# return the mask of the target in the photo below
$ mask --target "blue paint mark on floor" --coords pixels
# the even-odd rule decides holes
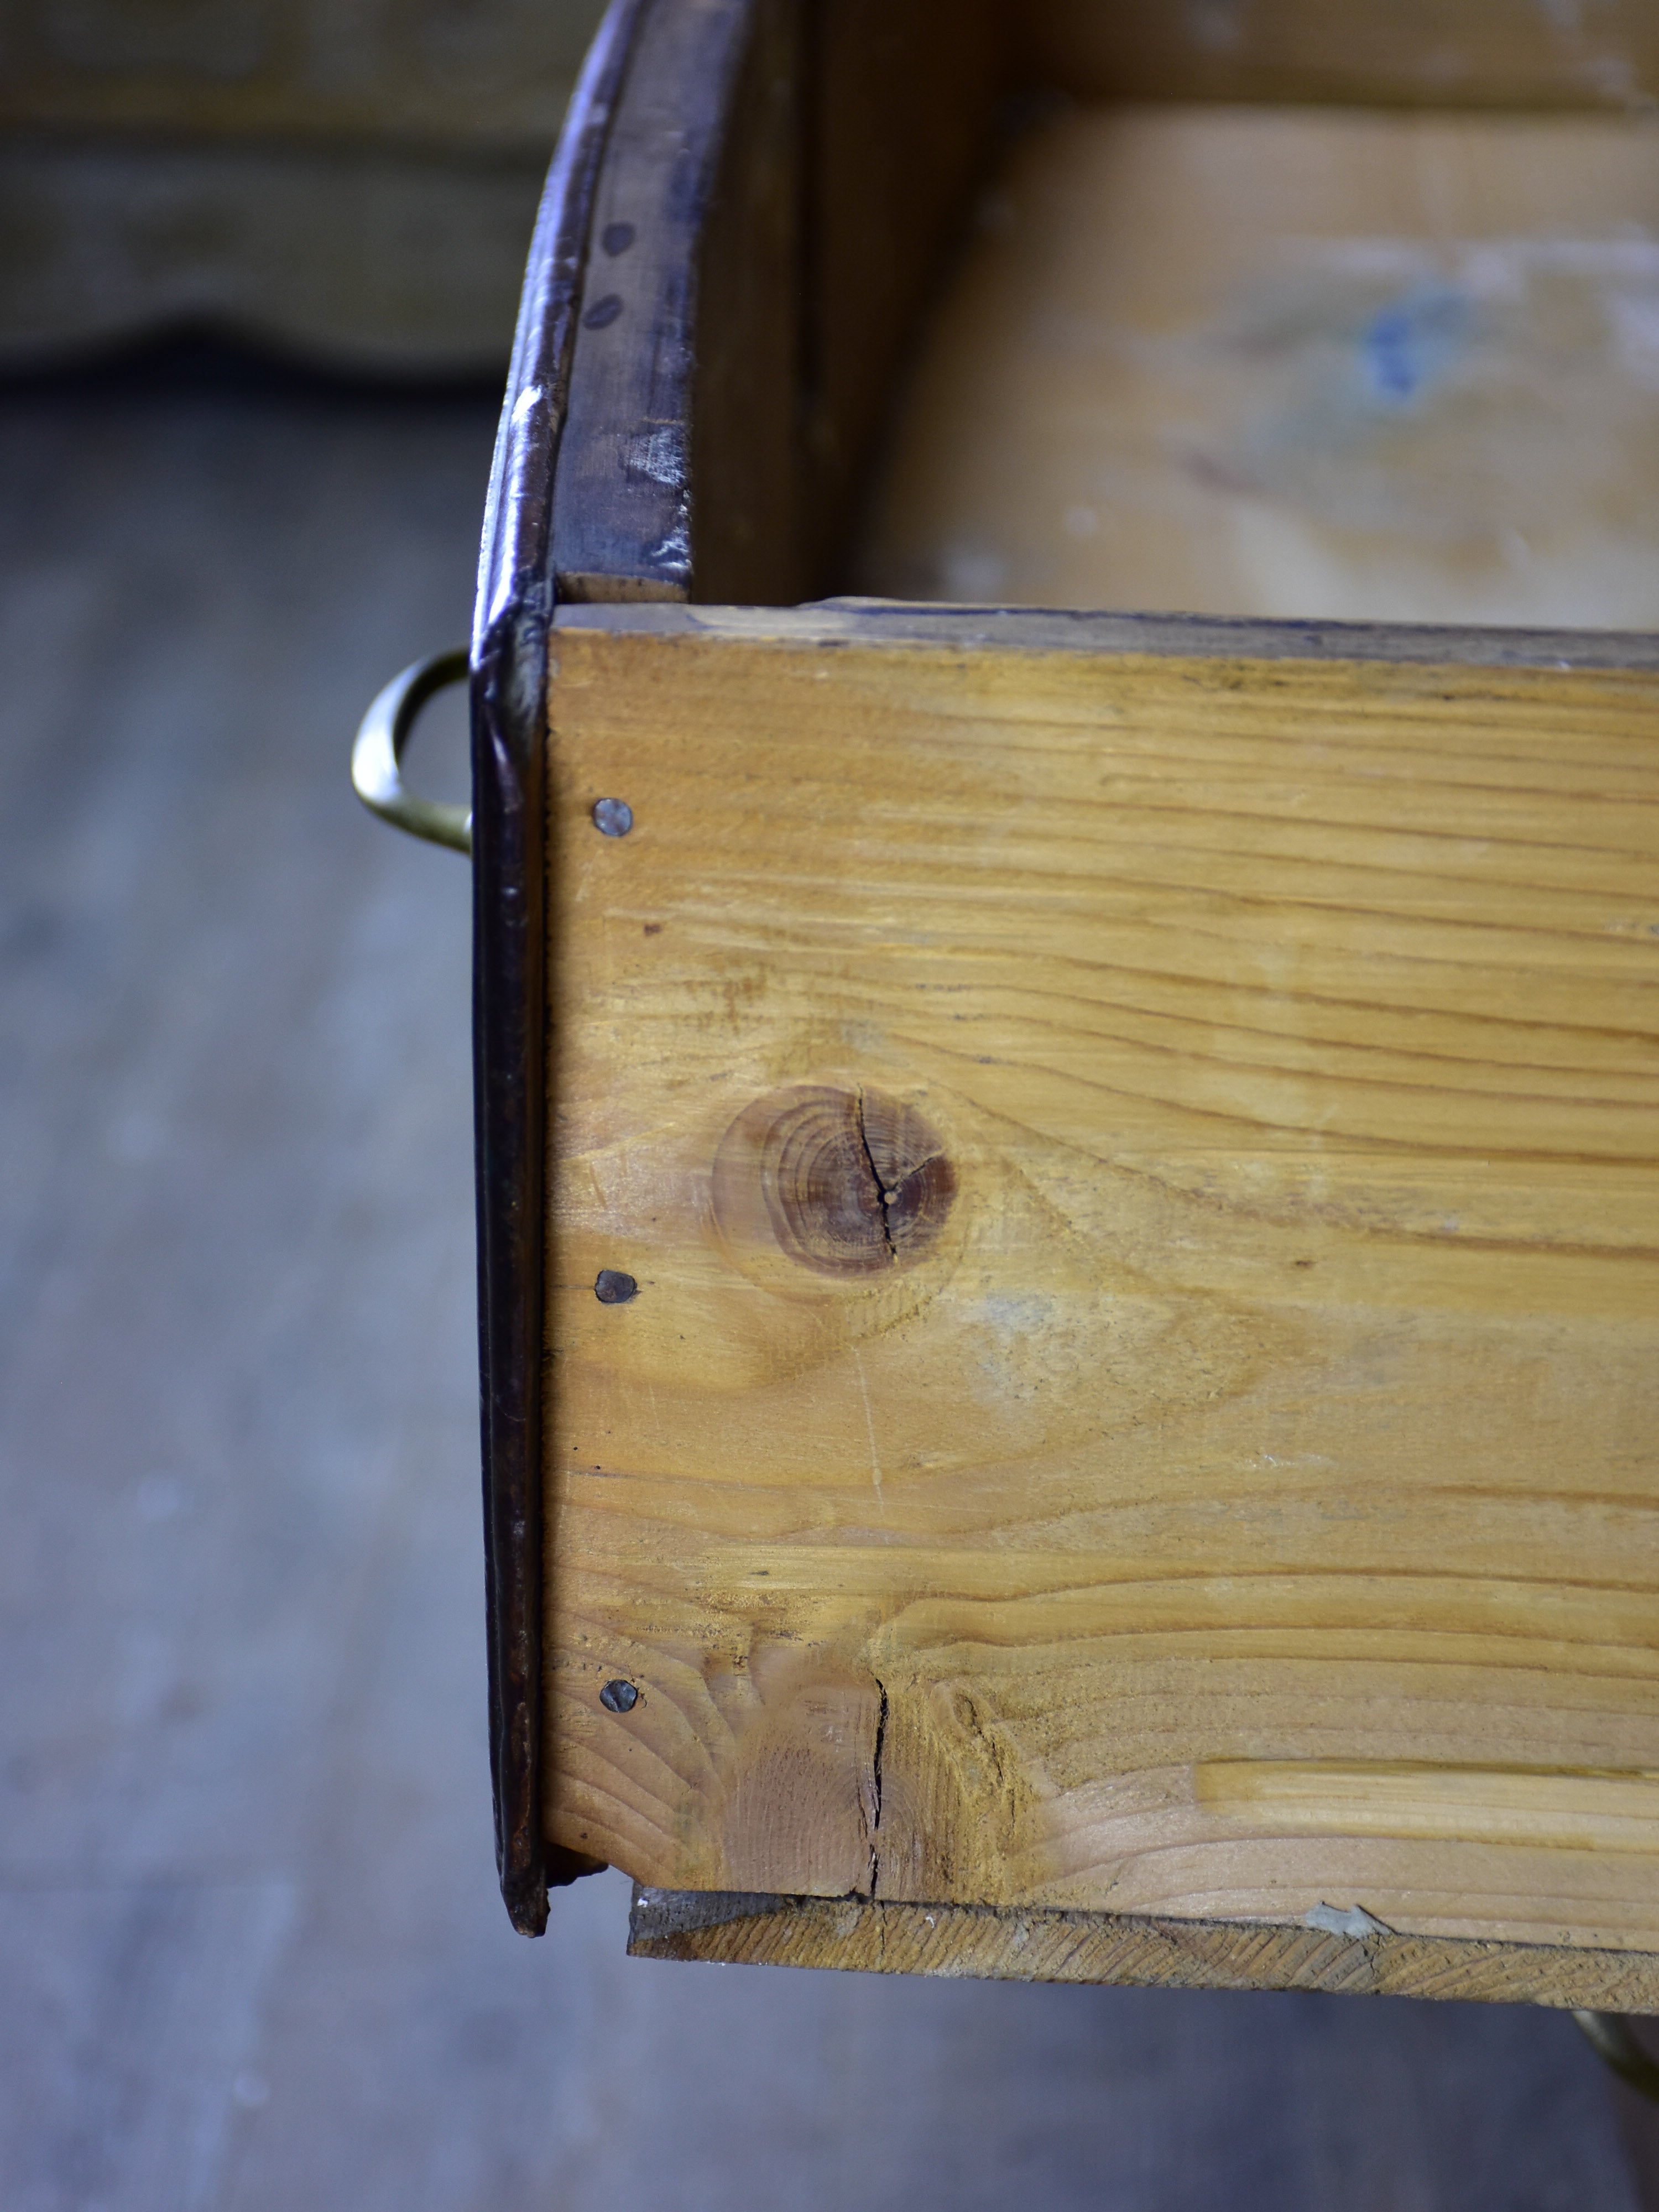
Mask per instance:
[[[1373,316],[1362,334],[1359,348],[1366,380],[1374,395],[1387,404],[1408,404],[1442,376],[1467,344],[1474,320],[1470,300],[1451,284],[1418,286],[1388,303]]]

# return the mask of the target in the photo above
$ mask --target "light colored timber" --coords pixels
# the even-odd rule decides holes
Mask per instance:
[[[630,1920],[629,1955],[688,1961],[774,1965],[964,1978],[1244,1990],[1310,1990],[1333,1994],[1537,2003],[1632,2014],[1659,2010],[1659,1957],[1649,1954],[1403,1936],[1355,1914],[1324,1913],[1322,1925],[1278,1925],[1024,1910],[642,1889],[636,1886]]]
[[[1565,641],[1401,634],[1325,659],[1308,632],[847,608],[799,611],[565,610],[551,695],[553,1061],[548,1759],[549,1832],[656,1886],[1281,1923],[1358,1905],[1404,1936],[1632,1953],[1659,1951],[1659,672],[1553,665]],[[602,795],[630,803],[632,833],[601,837],[589,811]],[[637,1279],[628,1304],[594,1297],[602,1267]],[[626,1714],[599,1702],[613,1679],[641,1691]]]
[[[1170,5],[1167,0],[1029,0],[1016,14],[1020,38],[1039,78],[1080,96],[1372,103],[1455,108],[1598,106],[1637,112],[1659,94],[1659,26],[1645,0],[1594,0],[1594,4],[1538,4],[1538,0],[1224,0],[1222,5]]]
[[[936,313],[896,416],[889,462],[856,575],[862,589],[924,599],[1389,621],[1659,627],[1659,130],[1653,118],[1093,106],[1066,109],[1018,143],[981,205],[977,232]]]

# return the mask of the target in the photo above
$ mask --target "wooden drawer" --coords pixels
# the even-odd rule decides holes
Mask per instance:
[[[644,1884],[639,1948],[933,1970],[1348,1987],[1659,2008],[1659,1472],[1653,1332],[1659,1281],[1659,656],[1658,653],[1659,144],[1633,121],[1659,54],[1645,12],[1604,9],[1599,45],[1530,7],[1261,6],[1188,36],[1170,9],[713,0],[618,0],[593,51],[553,173],[531,270],[488,521],[474,665],[480,1210],[495,1741],[503,1885],[518,1925],[540,1928],[548,1883],[604,1861]]]

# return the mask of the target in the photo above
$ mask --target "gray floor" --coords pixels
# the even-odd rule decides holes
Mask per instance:
[[[1129,2212],[1632,2212],[1599,2067],[1565,2019],[1511,2009],[948,1984],[629,1963],[620,1875],[558,1896],[545,1942],[514,1937],[494,1895],[485,1762],[472,1357],[465,866],[372,824],[346,792],[344,740],[368,694],[407,658],[463,635],[492,410],[484,399],[379,400],[222,377],[0,392],[0,2203],[7,2212],[700,2212],[715,2206],[936,2212],[1016,2203]]]

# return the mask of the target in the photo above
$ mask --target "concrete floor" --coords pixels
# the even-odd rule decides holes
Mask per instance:
[[[0,2207],[17,2212],[684,2212],[764,2205],[802,2212],[969,2212],[1018,2203],[1054,2212],[1633,2212],[1599,2063],[1559,2015],[1403,2002],[939,1984],[628,1962],[620,1875],[557,1895],[544,1942],[514,1936],[495,1896],[485,1753],[473,1360],[465,866],[373,824],[348,794],[345,744],[372,690],[410,657],[464,636],[494,408],[486,397],[376,398],[177,362],[171,369],[0,392]]]

